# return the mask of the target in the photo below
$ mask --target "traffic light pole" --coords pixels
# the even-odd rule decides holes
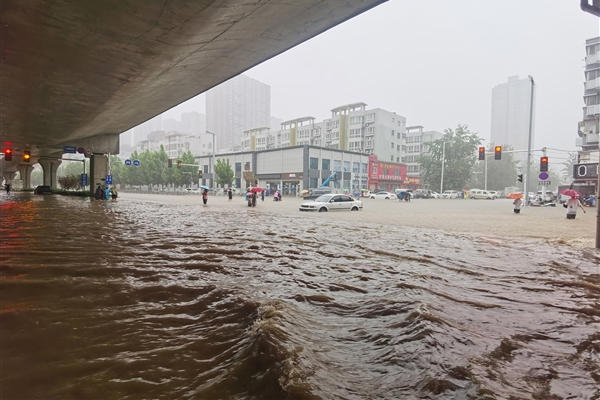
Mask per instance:
[[[533,78],[530,74],[529,77],[531,84],[530,98],[529,121],[528,144],[527,155],[527,159],[526,174],[524,184],[524,189],[525,205],[529,207],[529,199],[528,190],[530,170],[531,158],[532,137],[533,123],[533,112],[534,82]]]
[[[597,214],[596,233],[596,238],[595,247],[600,250],[600,206],[599,202],[600,198],[600,171],[597,166],[598,176],[597,190],[596,203]],[[598,149],[600,155],[600,143]],[[597,165],[600,166],[600,163]]]
[[[488,191],[487,190],[487,177],[488,179],[487,170],[487,157],[485,157],[484,164],[484,190]]]

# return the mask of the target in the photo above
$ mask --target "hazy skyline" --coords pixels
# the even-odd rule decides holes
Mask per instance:
[[[545,146],[574,150],[578,121],[582,119],[585,40],[600,34],[598,18],[580,10],[578,1],[540,1],[506,0],[502,2],[468,0],[446,1],[391,0],[243,73],[271,86],[273,116],[288,119],[309,115],[322,119],[330,116],[330,109],[343,104],[362,101],[372,108],[378,107],[396,112],[406,117],[408,125],[424,125],[427,130],[441,130],[465,123],[488,141],[490,135],[491,101],[492,88],[514,74],[522,78],[532,74],[536,83],[535,147]],[[177,117],[181,112],[193,110],[204,112],[204,96],[201,95],[166,112],[167,117]]]

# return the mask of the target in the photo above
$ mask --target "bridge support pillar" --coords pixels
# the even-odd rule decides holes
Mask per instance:
[[[90,190],[92,197],[98,185],[104,185],[106,176],[108,173],[108,158],[106,154],[95,153],[90,156]]]
[[[19,165],[18,169],[20,174],[20,177],[22,181],[23,189],[30,189],[31,187],[31,173],[33,169],[34,168],[30,165]]]
[[[56,159],[39,159],[38,163],[40,164],[43,170],[43,185],[50,186],[53,190],[57,188],[57,170],[60,165],[63,161]]]

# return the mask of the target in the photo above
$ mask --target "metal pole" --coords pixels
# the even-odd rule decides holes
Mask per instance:
[[[531,84],[530,100],[529,121],[528,144],[527,157],[526,176],[524,186],[525,205],[529,207],[529,188],[528,186],[529,182],[528,178],[530,173],[531,151],[532,141],[533,117],[534,88],[535,83],[533,78],[530,74],[529,77]]]
[[[443,142],[442,162],[441,175],[440,192],[440,196],[443,192],[443,184],[444,176],[445,158],[445,146],[446,142]]]
[[[600,250],[600,206],[599,202],[600,198],[600,161],[597,166],[598,181],[597,185],[596,206],[597,211],[596,236],[595,247]],[[599,148],[598,149],[600,155],[600,142],[599,144]]]
[[[209,173],[211,173],[211,185],[214,189],[215,185],[215,138],[216,134],[215,133],[208,130],[206,130],[206,133],[212,135],[212,155],[211,168],[209,168]]]
[[[484,190],[488,191],[487,190],[487,177],[488,179],[487,170],[487,157],[485,157],[484,162]]]

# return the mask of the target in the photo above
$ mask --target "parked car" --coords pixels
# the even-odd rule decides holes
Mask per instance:
[[[303,211],[318,211],[320,212],[348,210],[353,211],[359,211],[363,207],[361,201],[357,200],[350,196],[339,194],[324,194],[313,201],[303,202],[298,210]]]
[[[331,188],[327,187],[322,187],[324,188],[316,188],[311,190],[307,195],[303,196],[304,201],[305,200],[313,200],[323,195],[327,194],[331,194]]]
[[[456,199],[459,197],[459,193],[457,191],[453,190],[447,190],[442,193],[441,198],[446,199]]]
[[[476,199],[490,199],[492,200],[497,198],[496,194],[494,192],[478,189],[471,189],[469,192],[469,198]]]
[[[434,191],[431,191],[431,198],[436,199],[442,198],[440,197],[442,196],[438,193]]]
[[[398,197],[394,194],[389,192],[381,191],[382,192],[371,193],[370,199],[393,199]]]
[[[39,185],[41,186],[37,186],[34,190],[34,194],[52,194],[52,191],[50,186],[44,185]]]
[[[496,197],[494,198],[499,198],[503,197],[503,193],[501,191],[497,191],[489,190],[487,191],[494,196]]]
[[[426,189],[416,189],[413,193],[413,197],[416,199],[422,198],[425,199],[432,198],[432,193],[430,190]]]

